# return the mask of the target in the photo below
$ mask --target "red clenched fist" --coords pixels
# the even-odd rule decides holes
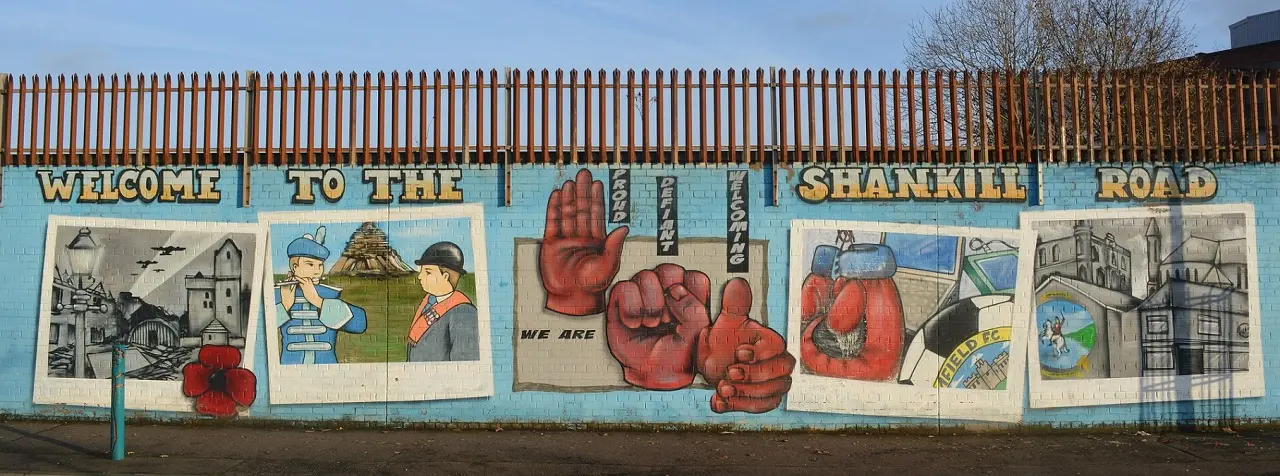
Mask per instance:
[[[897,376],[904,339],[903,309],[896,286],[891,278],[865,279],[851,279],[840,277],[835,280],[816,274],[809,274],[802,286],[802,322],[801,351],[803,364],[815,374],[862,380],[888,380]]]
[[[796,359],[785,350],[785,341],[778,333],[748,317],[752,302],[751,288],[743,278],[735,278],[727,283],[722,291],[721,311],[714,324],[702,331],[698,338],[697,357],[698,372],[716,390],[711,399],[711,409],[717,413],[740,411],[751,413],[763,413],[776,408],[791,385],[791,375]]]
[[[707,309],[710,287],[708,276],[698,271],[687,271],[679,265],[662,264],[651,270],[641,270],[631,280],[618,282],[610,292],[606,323],[606,332],[609,349],[624,369],[624,380],[633,385],[650,390],[673,390],[683,388],[691,384],[694,377],[694,354],[697,335],[710,323]]]
[[[545,308],[562,314],[580,316],[600,313],[604,310],[606,290],[619,270],[623,242],[628,232],[627,226],[620,227],[605,236],[605,208],[602,182],[593,180],[590,172],[585,169],[578,171],[576,181],[566,181],[560,189],[552,191],[547,205],[545,230],[539,253],[539,274],[547,295]]]

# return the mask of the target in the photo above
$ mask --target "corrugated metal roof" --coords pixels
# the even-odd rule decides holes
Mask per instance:
[[[1280,40],[1280,9],[1269,12],[1249,16],[1233,24],[1229,28],[1232,48],[1238,48]]]

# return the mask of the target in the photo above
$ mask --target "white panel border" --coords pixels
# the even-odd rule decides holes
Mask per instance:
[[[1166,217],[1171,215],[1192,216],[1243,214],[1245,218],[1245,235],[1248,252],[1250,349],[1249,371],[1232,373],[1228,384],[1223,385],[1221,374],[1068,380],[1042,380],[1039,371],[1029,371],[1031,408],[1049,408],[1261,397],[1265,395],[1265,386],[1261,337],[1263,333],[1257,255],[1256,220],[1252,203],[1233,204],[1161,206],[1057,211],[1023,211],[1020,217],[1020,228],[1033,231],[1037,222],[1087,219],[1111,219]],[[1029,369],[1039,369],[1039,352],[1032,352],[1028,343]],[[1035,322],[1034,307],[1027,317],[1027,332],[1034,332]]]
[[[895,383],[861,381],[805,374],[798,371],[793,374],[793,385],[787,397],[786,410],[883,416],[954,419],[1017,423],[1023,418],[1024,378],[1009,378],[1005,391],[994,391],[920,387]],[[1028,230],[1016,230],[907,224],[897,223],[825,220],[792,220],[790,234],[790,268],[788,300],[788,351],[795,356],[800,356],[801,323],[800,308],[801,287],[806,273],[806,264],[802,263],[804,251],[800,233],[807,229],[847,229],[857,231],[955,236],[1010,240],[1016,240],[1018,244],[1017,290],[1015,294],[1008,374],[1020,376],[1025,372],[1026,327],[1019,325],[1019,317],[1028,315],[1032,298],[1033,258],[1035,235]]]
[[[490,297],[483,210],[482,204],[459,204],[424,207],[314,212],[265,212],[258,215],[269,236],[271,225],[282,224],[420,220],[424,219],[469,218],[471,234],[471,260],[474,264],[480,361],[457,362],[374,363],[309,365],[283,365],[270,357],[279,354],[279,335],[277,327],[266,326],[270,404],[287,404],[417,401],[487,397],[494,394],[492,355],[490,332]],[[274,289],[271,273],[263,273],[262,289]],[[275,322],[275,306],[264,306],[266,322]],[[269,243],[264,256],[267,268],[272,264],[271,247]]]
[[[182,221],[62,216],[52,215],[48,217],[43,268],[41,279],[40,311],[38,323],[33,392],[33,404],[72,405],[106,408],[111,407],[111,379],[48,378],[49,327],[51,320],[52,279],[58,245],[55,241],[58,227],[67,226],[98,228],[124,228],[175,231],[190,231],[209,229],[213,233],[241,233],[254,235],[258,261],[252,274],[252,283],[260,282],[263,274],[263,253],[267,247],[265,229],[258,223]],[[184,395],[182,389],[182,381],[156,381],[125,379],[125,408],[131,410],[195,412],[195,399]],[[251,286],[249,313],[250,318],[241,366],[252,371],[257,342],[260,290],[259,286]],[[239,415],[248,415],[248,409],[243,409]]]

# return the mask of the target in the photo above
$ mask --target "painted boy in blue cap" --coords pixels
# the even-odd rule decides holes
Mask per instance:
[[[321,225],[314,236],[307,234],[292,241],[287,248],[290,272],[286,281],[291,283],[275,288],[276,316],[281,338],[281,364],[328,364],[337,363],[335,347],[338,330],[358,335],[367,329],[365,310],[340,300],[339,295],[342,289],[318,283],[324,271],[324,262],[331,253],[324,245],[325,228]]]
[[[465,273],[462,250],[453,242],[440,242],[430,246],[415,263],[419,268],[418,281],[426,295],[418,307],[410,326],[407,347],[407,361],[412,362],[445,361],[479,361],[478,320],[477,309],[467,296],[457,290],[458,281]]]

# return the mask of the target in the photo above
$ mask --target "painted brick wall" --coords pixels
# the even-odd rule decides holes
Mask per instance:
[[[517,167],[511,170],[511,206],[503,206],[503,171],[495,168],[464,168],[460,183],[465,203],[483,204],[486,268],[487,276],[492,395],[488,397],[413,401],[289,404],[273,404],[267,391],[271,381],[263,310],[255,318],[259,329],[251,347],[259,397],[247,410],[252,418],[305,421],[346,419],[379,422],[486,422],[730,424],[753,428],[926,425],[957,423],[964,419],[916,401],[880,402],[916,417],[788,410],[786,398],[778,408],[759,414],[739,412],[716,413],[708,406],[713,390],[688,388],[672,391],[648,391],[639,388],[605,391],[514,390],[517,331],[516,288],[541,284],[519,281],[514,270],[516,240],[542,238],[549,191],[572,178],[579,168]],[[792,220],[881,222],[931,226],[1018,230],[1020,212],[1105,209],[1144,206],[1143,202],[1098,202],[1096,168],[1051,166],[1041,172],[1042,185],[1024,168],[1021,175],[1032,196],[1027,203],[960,201],[880,201],[807,203],[797,198],[798,170],[761,171],[742,168],[631,167],[631,236],[653,237],[658,233],[658,176],[678,177],[678,223],[682,246],[692,237],[725,238],[728,213],[726,179],[728,170],[748,170],[750,239],[768,242],[764,262],[750,264],[767,268],[766,283],[754,283],[756,313],[764,301],[768,327],[790,342],[800,331],[788,322],[799,310],[789,305],[792,267],[808,270],[808,263],[793,263],[790,254]],[[252,171],[252,207],[239,207],[239,170],[222,168],[221,204],[126,203],[114,204],[45,203],[33,169],[6,168],[1,216],[9,231],[0,238],[0,261],[8,272],[0,273],[0,312],[0,356],[7,364],[0,367],[0,412],[23,417],[106,416],[106,408],[32,403],[47,220],[49,215],[159,220],[253,223],[261,212],[310,211],[323,224],[326,212],[342,210],[384,210],[434,207],[447,205],[370,205],[360,169],[344,169],[347,191],[338,203],[292,204],[293,185],[285,181],[285,169],[264,167]],[[1213,167],[1218,189],[1210,204],[1252,204],[1256,214],[1256,253],[1259,285],[1261,349],[1264,383],[1280,368],[1272,342],[1277,291],[1280,223],[1271,211],[1279,199],[1272,166]],[[1033,410],[1024,395],[1021,422],[1062,426],[1225,418],[1270,420],[1280,415],[1280,401],[1267,384],[1264,397],[1198,401],[1188,400]],[[778,203],[769,206],[766,172],[777,174]],[[149,412],[158,418],[184,418],[194,415],[186,412]],[[608,188],[609,168],[588,168]],[[1030,327],[1031,306],[1012,325]],[[1026,342],[1036,345],[1034,334],[1011,351],[1025,353]],[[709,256],[697,262],[723,263],[723,256]],[[982,401],[988,394],[978,392],[967,398]],[[712,289],[713,301],[719,301],[719,287]],[[454,375],[459,380],[475,379],[475,375]],[[1026,381],[1025,370],[1012,377]],[[416,251],[402,256],[411,263]],[[630,278],[621,272],[613,281]]]
[[[1028,411],[1026,421],[1058,425],[1150,421],[1170,422],[1191,419],[1214,419],[1273,420],[1279,410],[1271,382],[1275,380],[1276,353],[1272,328],[1277,302],[1275,292],[1277,243],[1274,230],[1278,224],[1274,210],[1277,204],[1277,191],[1274,183],[1275,167],[1267,165],[1217,166],[1212,169],[1217,178],[1217,195],[1208,203],[1221,204],[1252,204],[1256,212],[1257,230],[1257,258],[1259,271],[1262,338],[1262,355],[1265,367],[1266,397],[1230,400],[1159,402],[1066,409]],[[1141,206],[1141,202],[1114,203],[1100,202],[1094,198],[1097,191],[1095,169],[1091,167],[1051,167],[1046,170],[1044,181],[1044,209],[1053,210],[1107,208]]]

